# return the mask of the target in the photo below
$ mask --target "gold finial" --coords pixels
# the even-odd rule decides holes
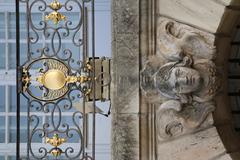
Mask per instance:
[[[52,150],[51,153],[54,157],[58,157],[61,156],[62,152],[63,153],[61,149],[57,148],[56,148]]]
[[[50,7],[51,9],[56,11],[62,8],[62,7],[61,3],[57,0],[54,0],[51,4],[50,2]]]
[[[60,138],[58,134],[54,134],[53,138],[48,138],[47,136],[46,141],[46,143],[48,143],[53,146],[56,147],[60,146],[61,145],[66,142],[66,139],[64,138]]]
[[[45,20],[48,21],[48,20],[52,20],[55,25],[57,25],[60,21],[64,20],[65,22],[66,18],[63,14],[62,14],[57,11],[60,10],[62,7],[61,3],[57,0],[55,0],[48,6],[53,10],[55,10],[49,14],[45,16]]]
[[[58,148],[59,146],[68,141],[64,138],[60,138],[58,134],[54,134],[53,137],[54,138],[48,138],[47,136],[46,141],[46,143],[48,143],[54,147],[55,147],[55,148],[51,150],[51,154],[55,157],[61,156],[60,155],[64,152],[59,148]]]
[[[66,18],[63,14],[62,14],[56,11],[54,11],[49,14],[50,15],[45,16],[45,20],[48,20],[46,21],[51,20],[52,20],[55,25],[57,25],[60,21],[64,20],[65,22]]]

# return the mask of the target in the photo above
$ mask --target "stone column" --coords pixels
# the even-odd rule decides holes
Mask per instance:
[[[138,160],[140,152],[139,151],[140,146],[139,143],[139,108],[140,104],[139,99],[139,34],[140,30],[139,25],[139,10],[140,8],[138,0],[113,0],[112,5],[112,53],[112,87],[111,85],[112,93],[112,135],[112,160]]]

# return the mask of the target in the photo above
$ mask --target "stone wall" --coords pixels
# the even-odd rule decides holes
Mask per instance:
[[[139,109],[140,104],[139,99],[140,99],[139,94],[139,48],[139,10],[140,6],[138,1],[134,0],[114,0],[112,3],[112,53],[112,84],[112,92],[111,96],[113,109],[112,107],[112,160],[135,160],[139,159],[139,147],[140,149],[139,140]]]
[[[112,74],[112,103],[113,107],[112,138],[112,160],[193,160],[224,160],[239,159],[238,154],[240,147],[238,142],[240,138],[234,131],[232,127],[232,117],[229,105],[227,78],[228,55],[230,48],[230,43],[234,27],[238,21],[240,5],[239,1],[222,0],[113,0],[112,11],[113,19],[112,30],[113,36],[112,49],[113,53]]]

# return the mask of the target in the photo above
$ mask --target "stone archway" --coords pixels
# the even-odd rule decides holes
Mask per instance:
[[[112,139],[112,159],[117,160],[133,160],[137,159],[148,160],[229,160],[238,158],[239,144],[240,137],[233,131],[231,110],[229,106],[227,78],[228,54],[230,50],[230,43],[234,27],[238,21],[240,13],[240,2],[227,0],[205,0],[201,1],[191,0],[113,0],[113,57],[112,74],[113,78],[112,91],[113,108]],[[173,69],[183,67],[183,71],[192,75],[191,83],[194,89],[176,92],[171,89],[170,80],[161,78],[167,74],[172,76]],[[200,84],[193,85],[197,79],[199,71],[203,87],[199,88]]]

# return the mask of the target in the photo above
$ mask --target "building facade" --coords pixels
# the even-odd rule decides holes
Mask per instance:
[[[112,94],[113,108],[112,159],[174,160],[224,160],[239,159],[238,104],[238,77],[239,71],[238,60],[239,5],[239,0],[208,0],[204,1],[190,0],[176,0],[124,1],[114,0],[113,5],[113,59],[113,90]]]

